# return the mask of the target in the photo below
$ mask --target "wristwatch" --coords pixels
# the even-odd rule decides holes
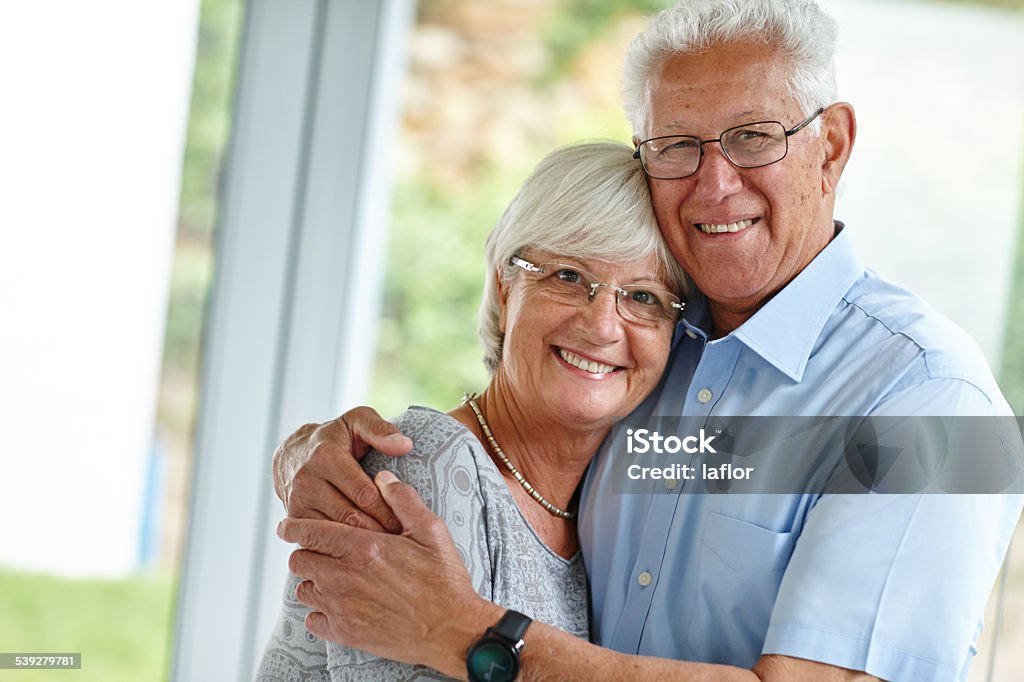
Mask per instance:
[[[522,637],[532,620],[523,614],[509,609],[495,626],[487,629],[484,634],[467,652],[467,664],[468,678],[470,682],[510,682],[516,679],[519,669],[519,652],[525,644]]]

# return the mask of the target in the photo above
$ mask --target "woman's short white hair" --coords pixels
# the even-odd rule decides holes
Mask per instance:
[[[588,142],[563,147],[547,155],[528,177],[487,238],[485,250],[487,271],[478,323],[478,332],[485,349],[484,364],[492,375],[500,363],[504,336],[499,327],[500,305],[497,277],[509,281],[520,270],[509,265],[509,259],[527,249],[534,249],[574,258],[587,258],[621,263],[641,260],[655,254],[670,285],[682,298],[689,291],[686,276],[662,240],[653,211],[644,173],[631,148],[616,142]]]
[[[645,30],[634,38],[626,54],[623,85],[624,106],[636,137],[640,140],[650,136],[652,76],[664,60],[675,54],[696,54],[725,42],[757,42],[776,47],[787,61],[791,94],[806,114],[834,102],[837,98],[834,65],[834,53],[838,33],[836,23],[812,0],[680,0],[675,6],[665,9],[650,19]]]

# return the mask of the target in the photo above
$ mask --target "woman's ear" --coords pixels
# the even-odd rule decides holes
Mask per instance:
[[[834,194],[843,171],[852,151],[856,135],[856,118],[852,105],[845,102],[839,102],[830,106],[826,111],[823,118],[822,137],[825,155],[822,166],[822,191],[826,194]]]
[[[493,274],[495,281],[495,285],[498,296],[499,308],[499,329],[502,334],[506,333],[507,312],[508,284],[501,275],[499,271],[495,271]]]

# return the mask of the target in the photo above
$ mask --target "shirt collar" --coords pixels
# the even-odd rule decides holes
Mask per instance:
[[[781,372],[797,382],[801,381],[811,353],[824,325],[841,300],[864,271],[864,267],[855,252],[850,236],[843,233],[843,224],[836,220],[836,235],[824,249],[789,283],[749,319],[731,334]]]
[[[793,381],[801,381],[811,353],[824,325],[840,301],[864,271],[864,266],[856,254],[850,237],[843,233],[843,223],[835,221],[836,235],[824,249],[785,287],[749,319],[730,334]],[[688,301],[687,310],[676,330],[673,347],[685,333],[694,338],[709,339],[712,326],[708,304],[702,293],[695,291]]]

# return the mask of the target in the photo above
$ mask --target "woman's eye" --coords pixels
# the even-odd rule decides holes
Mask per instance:
[[[577,271],[569,269],[561,269],[553,273],[558,280],[569,283],[579,283],[582,279],[582,275]]]
[[[652,292],[643,290],[635,290],[630,293],[630,299],[639,304],[653,306],[659,304],[659,300],[656,294]]]

